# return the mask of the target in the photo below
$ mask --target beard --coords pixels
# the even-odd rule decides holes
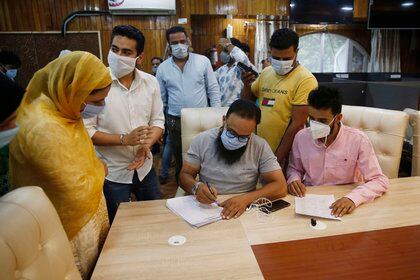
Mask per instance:
[[[216,140],[216,145],[218,158],[223,161],[228,165],[231,165],[239,161],[244,153],[248,145],[248,143],[244,146],[238,149],[234,150],[229,150],[225,148],[221,139],[221,135],[223,131],[224,130],[220,131]]]

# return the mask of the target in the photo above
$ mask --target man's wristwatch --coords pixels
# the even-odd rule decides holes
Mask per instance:
[[[196,195],[196,193],[200,185],[204,183],[201,182],[197,182],[193,185],[192,190],[193,195]]]

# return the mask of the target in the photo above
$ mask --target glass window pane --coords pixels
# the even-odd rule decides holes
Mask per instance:
[[[299,48],[298,59],[301,64],[307,68],[312,72],[321,72],[320,66],[321,50],[321,33],[314,33],[316,34],[311,34],[301,37],[299,43]]]
[[[353,72],[363,72],[363,62],[364,56],[357,48],[353,46],[352,63],[351,61],[350,71]]]
[[[334,60],[335,56],[345,43],[346,42],[346,38],[345,37],[333,34],[325,34],[323,62],[324,66],[323,72],[334,72]]]

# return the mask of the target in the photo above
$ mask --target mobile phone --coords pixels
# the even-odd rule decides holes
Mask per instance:
[[[255,77],[256,78],[257,78],[259,74],[255,71],[252,67],[248,66],[241,62],[238,62],[237,65],[242,71],[247,72],[251,72]]]
[[[276,211],[287,207],[290,206],[290,203],[286,201],[280,199],[275,201],[274,202],[273,200],[271,208],[266,206],[270,212],[274,212]]]

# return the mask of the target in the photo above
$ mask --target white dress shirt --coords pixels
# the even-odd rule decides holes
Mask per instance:
[[[113,134],[125,134],[140,126],[158,127],[164,129],[164,122],[163,106],[160,94],[159,84],[155,77],[151,75],[136,69],[135,77],[129,90],[114,77],[111,71],[111,76],[113,81],[108,95],[105,100],[106,105],[102,112],[96,117],[84,120],[84,123],[91,138],[98,131]],[[134,159],[139,146],[95,146],[98,155],[108,166],[109,173],[106,178],[110,181],[120,183],[131,184],[132,182],[134,171],[127,170],[128,166]],[[151,159],[146,161],[144,165],[137,170],[140,182],[151,171],[153,158],[150,152]]]

